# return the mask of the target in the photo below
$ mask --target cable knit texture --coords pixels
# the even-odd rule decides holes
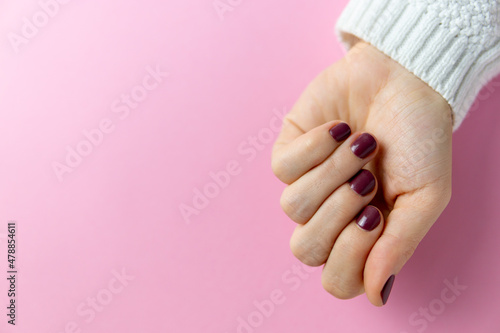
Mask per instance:
[[[500,0],[351,0],[337,22],[337,34],[347,49],[360,39],[367,41],[411,71],[443,96],[452,107],[454,114],[454,130],[459,127],[482,87],[500,72]]]

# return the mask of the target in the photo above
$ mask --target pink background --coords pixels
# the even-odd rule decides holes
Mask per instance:
[[[0,1],[0,150],[3,157],[0,165],[0,268],[1,332],[46,333],[79,332],[398,332],[500,332],[500,320],[498,316],[500,289],[498,203],[500,199],[500,146],[498,81],[485,90],[472,113],[454,137],[453,201],[397,278],[387,307],[373,308],[364,296],[348,301],[337,300],[321,289],[320,269],[296,275],[292,269],[302,267],[289,251],[288,242],[294,226],[281,211],[278,199],[283,188],[270,171],[270,150],[276,133],[268,128],[275,114],[289,109],[309,81],[324,68],[344,55],[332,29],[346,1],[242,1],[220,19],[210,0],[69,2],[58,9],[45,25],[15,51],[8,37],[10,33],[21,34],[24,16],[31,20],[41,9],[37,1]],[[18,271],[17,326],[7,325],[6,236],[8,219],[18,221]],[[53,161],[64,163],[68,145],[74,148],[85,139],[83,131],[97,128],[103,119],[109,119],[114,126],[72,172],[59,181],[52,167]],[[180,212],[181,204],[191,205],[195,191],[211,183],[210,173],[217,173],[233,160],[238,162],[238,174],[186,223]],[[113,103],[143,83],[148,66],[170,73],[127,117],[113,111]],[[440,309],[439,298],[447,279],[468,287],[453,302]],[[280,294],[280,303],[259,316],[254,301],[268,303],[271,293]],[[424,321],[413,313],[430,306],[441,314]],[[112,275],[123,270],[134,278],[120,285]],[[256,328],[238,330],[239,316],[248,323],[249,317]],[[250,137],[260,135],[261,147],[250,149]],[[87,302],[96,297],[100,310],[91,310]]]

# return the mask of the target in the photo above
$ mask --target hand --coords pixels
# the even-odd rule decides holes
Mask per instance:
[[[291,250],[298,259],[311,266],[325,265],[322,275],[322,283],[325,289],[338,298],[347,299],[365,293],[372,304],[380,306],[386,302],[393,281],[390,277],[398,273],[414,252],[417,246],[448,204],[451,197],[452,112],[446,100],[426,84],[403,67],[367,43],[358,42],[344,58],[324,71],[310,83],[283,122],[283,128],[273,148],[272,165],[273,171],[280,180],[289,185],[282,194],[281,205],[286,214],[298,224],[290,242]],[[366,183],[370,181],[370,173],[375,177],[371,191],[362,195],[355,192],[349,182],[363,166],[371,172],[363,172]],[[350,146],[361,136],[367,141],[374,140],[375,148],[361,158],[354,155]],[[369,214],[373,225],[378,214],[382,215],[373,230],[367,231],[355,224],[356,216],[361,220]],[[348,123],[353,134],[342,137],[342,125],[336,129],[338,142],[328,133],[330,129],[341,122]],[[368,203],[371,208],[359,215]]]

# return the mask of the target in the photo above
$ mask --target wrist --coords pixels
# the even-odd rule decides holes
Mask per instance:
[[[492,21],[496,16],[498,4],[492,2],[480,8],[471,9],[470,6],[461,6],[454,12],[437,1],[433,3],[408,1],[380,0],[351,0],[339,19],[337,29],[340,38],[348,49],[359,44],[360,39],[367,41],[396,61],[427,84],[444,98],[452,108],[455,116],[454,129],[458,128],[482,87],[500,71],[500,37],[496,31],[498,25],[496,21]],[[458,29],[456,25],[463,25],[463,29]]]

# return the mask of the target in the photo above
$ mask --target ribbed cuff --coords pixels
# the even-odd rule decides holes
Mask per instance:
[[[500,72],[500,36],[466,36],[462,33],[452,32],[442,21],[437,13],[430,11],[427,5],[419,5],[402,0],[351,0],[337,22],[336,30],[345,47],[349,49],[357,40],[361,39],[371,44],[412,72],[445,98],[451,106],[454,113],[454,130],[460,126],[481,88]]]

